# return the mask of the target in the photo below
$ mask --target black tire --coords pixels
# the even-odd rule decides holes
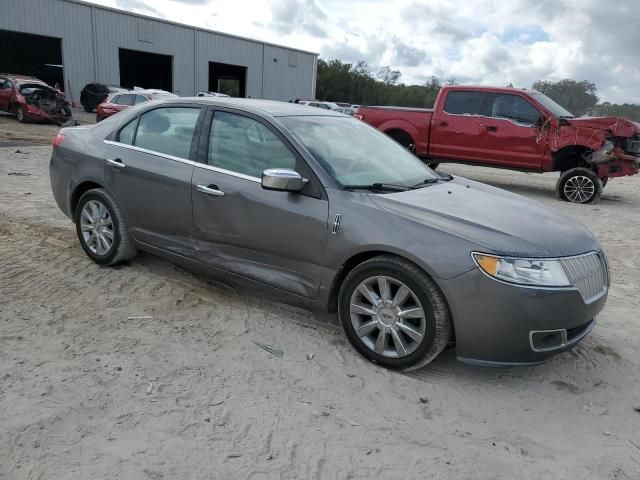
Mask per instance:
[[[84,105],[83,107],[84,111],[88,113],[92,113],[93,112],[93,108],[89,107],[91,106]]]
[[[600,179],[601,181],[603,189],[607,184],[608,182],[608,177],[603,177]]]
[[[393,130],[385,133],[397,142],[402,146],[411,152],[415,154],[415,144],[411,136],[407,133],[403,131],[399,130]]]
[[[413,263],[393,255],[382,255],[366,261],[354,268],[347,276],[341,286],[338,301],[338,311],[340,322],[348,340],[358,352],[371,361],[385,367],[393,369],[415,370],[428,364],[439,355],[449,342],[452,332],[450,313],[444,297],[437,286],[427,274]],[[378,354],[364,343],[357,334],[351,319],[350,308],[352,295],[360,283],[371,277],[381,275],[401,282],[414,292],[425,314],[426,330],[421,342],[413,352],[405,356],[392,358]]]
[[[21,123],[28,123],[29,120],[27,115],[22,106],[18,106],[16,109],[16,114],[17,120]]]
[[[578,167],[569,170],[561,174],[556,185],[556,193],[559,199],[569,202],[583,204],[593,204],[598,202],[602,193],[603,187],[602,182],[592,170],[582,167]],[[582,184],[584,185],[577,191],[575,190],[576,186]]]
[[[438,162],[432,162],[427,165],[433,170],[435,170],[439,167],[440,163]]]
[[[134,257],[136,253],[135,249],[130,238],[124,216],[115,199],[110,193],[103,189],[92,189],[84,193],[79,200],[75,212],[74,217],[76,225],[76,231],[81,245],[86,254],[95,262],[101,265],[115,265],[126,261]],[[113,223],[113,241],[111,247],[106,253],[101,255],[91,250],[84,238],[81,229],[81,221],[82,211],[86,204],[93,199],[100,203],[106,208]]]

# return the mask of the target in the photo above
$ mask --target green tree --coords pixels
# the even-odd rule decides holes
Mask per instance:
[[[587,114],[598,103],[597,88],[595,84],[586,80],[579,81],[568,79],[564,79],[556,82],[544,81],[537,81],[533,84],[532,88],[546,95],[575,115],[580,116]]]

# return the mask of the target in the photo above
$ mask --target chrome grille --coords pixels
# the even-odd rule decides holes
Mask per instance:
[[[579,291],[585,303],[590,303],[603,294],[608,287],[608,271],[604,255],[594,252],[574,257],[567,257],[560,259],[564,269],[568,276],[570,281]]]

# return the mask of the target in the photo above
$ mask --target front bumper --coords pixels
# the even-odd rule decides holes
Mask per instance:
[[[528,365],[542,363],[550,359],[554,354],[572,348],[594,328],[596,315],[605,307],[607,291],[587,305],[577,290],[566,290],[525,288],[496,281],[486,276],[478,268],[454,278],[438,282],[448,301],[454,324],[458,359],[469,363],[488,365]]]

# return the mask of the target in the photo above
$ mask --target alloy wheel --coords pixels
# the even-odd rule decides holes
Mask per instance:
[[[578,175],[570,178],[566,181],[563,189],[565,197],[572,202],[579,203],[584,203],[591,199],[597,189],[592,179],[582,175]]]
[[[356,334],[365,346],[379,355],[390,358],[400,358],[410,355],[419,347],[426,335],[426,317],[422,306],[415,293],[404,283],[394,278],[386,276],[374,276],[366,279],[359,284],[352,294],[350,304],[350,319]]]
[[[89,200],[84,206],[81,213],[81,222],[80,227],[83,239],[90,251],[98,255],[106,255],[112,250],[114,239],[114,232],[113,221],[109,212],[105,205],[99,201],[95,200]]]

